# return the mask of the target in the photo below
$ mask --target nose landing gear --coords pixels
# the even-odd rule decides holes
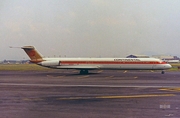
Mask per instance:
[[[88,74],[89,73],[88,70],[80,70],[80,74],[83,75],[84,74]]]

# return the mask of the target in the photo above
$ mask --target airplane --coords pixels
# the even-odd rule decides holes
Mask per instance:
[[[171,65],[159,59],[153,58],[45,58],[32,46],[24,46],[22,47],[21,47],[27,54],[31,60],[29,61],[31,62],[41,66],[56,69],[73,69],[80,70],[80,74],[86,74],[90,73],[87,71],[91,70],[95,70],[97,69],[104,70],[162,70],[161,74],[162,73],[163,74],[166,72],[163,70],[169,69],[172,67]]]

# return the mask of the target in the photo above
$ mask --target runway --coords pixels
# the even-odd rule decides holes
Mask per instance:
[[[47,118],[52,117],[57,118],[61,117],[66,118],[73,117],[94,118],[105,117],[138,118],[166,118],[164,117],[172,118],[170,117],[176,118],[180,117],[180,72],[166,72],[165,74],[161,74],[160,71],[93,71],[88,75],[79,75],[78,71],[66,70],[53,70],[49,71],[0,71],[0,105],[0,117],[13,118],[27,118],[42,117]]]

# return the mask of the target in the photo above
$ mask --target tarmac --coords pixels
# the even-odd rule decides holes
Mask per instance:
[[[159,71],[119,71],[115,70],[97,71],[93,71],[88,75],[79,75],[77,70],[53,70],[49,71],[0,71],[0,118],[103,118],[172,118],[180,118],[180,72],[167,72],[163,74]]]

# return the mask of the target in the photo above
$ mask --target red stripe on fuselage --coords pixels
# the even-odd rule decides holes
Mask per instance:
[[[132,62],[127,61],[129,62],[125,61],[60,61],[61,64],[72,64],[70,65],[75,64],[166,64],[166,62],[162,62],[148,61],[140,61],[136,62],[132,61]]]

